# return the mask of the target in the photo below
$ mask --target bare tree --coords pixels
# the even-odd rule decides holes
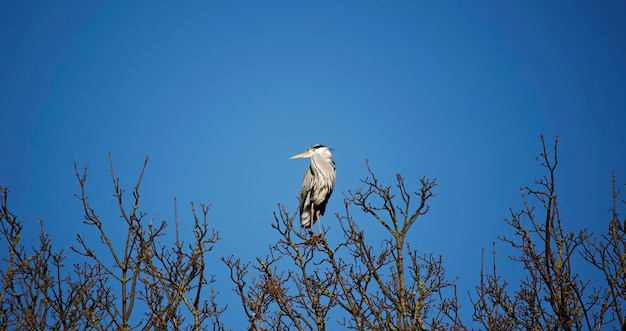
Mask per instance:
[[[202,218],[198,217],[193,203],[191,203],[192,213],[194,220],[194,242],[186,245],[178,239],[178,225],[176,231],[176,241],[173,247],[168,247],[153,240],[141,243],[146,252],[146,261],[147,275],[143,281],[144,289],[140,291],[140,298],[147,303],[149,310],[145,312],[148,321],[147,325],[150,329],[167,330],[174,330],[183,329],[185,318],[180,309],[184,307],[192,317],[192,323],[188,324],[186,329],[193,330],[207,330],[211,324],[212,330],[223,330],[224,326],[219,317],[226,307],[219,307],[216,301],[217,294],[212,288],[208,299],[203,300],[207,287],[215,282],[215,276],[206,277],[205,272],[206,267],[205,254],[212,250],[219,238],[216,230],[210,230],[207,219],[210,205],[201,204]],[[148,228],[148,233],[156,233],[151,223]],[[175,221],[177,226],[179,221],[176,212]]]
[[[481,281],[472,300],[474,307],[473,318],[488,330],[600,330],[605,323],[605,313],[611,308],[619,322],[623,325],[620,313],[625,291],[624,282],[617,280],[624,275],[624,265],[614,253],[620,254],[614,248],[624,246],[623,228],[617,220],[615,201],[618,193],[614,191],[614,217],[609,226],[609,233],[601,237],[606,239],[598,243],[590,241],[590,235],[586,229],[575,232],[566,230],[559,212],[558,197],[556,189],[556,177],[558,136],[554,142],[552,152],[548,150],[543,136],[541,136],[543,150],[538,159],[547,174],[534,182],[535,186],[522,189],[523,209],[519,212],[511,211],[511,218],[506,221],[514,231],[514,237],[500,237],[502,241],[509,244],[519,254],[510,258],[523,266],[524,275],[521,279],[519,287],[512,292],[510,283],[499,276],[496,269],[495,248],[493,252],[493,271],[489,274],[485,273],[484,263],[481,272]],[[581,277],[574,265],[581,262],[581,255],[607,274],[608,288],[590,286],[592,280]]]
[[[417,252],[408,240],[411,229],[425,219],[437,182],[423,177],[414,191],[408,188],[404,178],[398,174],[393,186],[382,184],[366,161],[368,173],[361,188],[344,193],[345,210],[338,214],[332,230],[341,233],[342,237],[328,236],[331,226],[321,227],[319,234],[297,226],[296,219],[280,204],[271,225],[279,239],[269,245],[267,254],[247,263],[234,256],[221,258],[227,267],[250,330],[325,330],[339,327],[356,330],[467,330],[460,318],[456,281],[446,276],[442,257],[433,253]],[[0,270],[0,330],[131,330],[226,330],[220,316],[227,307],[218,304],[212,265],[205,258],[219,240],[218,232],[208,224],[210,205],[190,203],[194,235],[188,243],[179,239],[177,202],[174,198],[175,242],[168,245],[167,221],[154,222],[141,207],[140,187],[147,164],[146,158],[129,201],[125,197],[110,156],[110,167],[116,206],[126,232],[122,240],[110,236],[102,218],[92,207],[87,194],[87,166],[81,171],[74,165],[81,192],[76,195],[82,205],[86,224],[97,233],[100,246],[78,234],[78,244],[70,250],[87,259],[77,263],[61,249],[55,249],[41,222],[38,240],[31,248],[22,244],[23,226],[7,205],[9,189],[0,186],[0,247],[3,252]],[[473,320],[486,330],[626,330],[626,220],[618,210],[624,206],[614,173],[611,212],[606,232],[594,236],[586,230],[568,230],[559,212],[556,178],[558,137],[549,149],[542,135],[543,150],[537,158],[546,174],[521,191],[523,206],[506,220],[513,234],[498,238],[514,250],[511,263],[520,266],[522,279],[505,279],[498,273],[495,243],[492,252],[492,269],[487,270],[484,250],[479,285],[469,299],[474,307]],[[587,277],[590,267],[602,277]],[[383,235],[382,241],[374,240],[373,231]]]
[[[348,191],[346,199],[346,213],[340,220],[344,232],[348,240],[346,246],[357,262],[347,268],[342,279],[346,280],[352,289],[341,293],[344,298],[350,297],[346,310],[352,313],[353,323],[343,324],[355,329],[390,330],[461,330],[466,329],[459,318],[455,282],[446,278],[442,258],[431,253],[421,254],[411,249],[407,239],[407,235],[416,222],[430,210],[428,202],[434,195],[433,189],[436,185],[436,180],[421,178],[419,189],[413,193],[406,187],[404,179],[399,173],[396,177],[395,191],[389,186],[381,184],[368,164],[369,176],[362,181],[365,187],[354,191]],[[369,219],[381,226],[389,236],[383,243],[382,251],[376,253],[373,245],[365,240],[365,232],[359,228],[350,211],[350,206],[354,206],[366,213],[364,219]],[[362,309],[355,309],[357,301]],[[363,224],[363,220],[359,220],[358,224]]]
[[[210,285],[214,282],[214,275],[207,276],[208,268],[205,257],[219,239],[216,231],[210,228],[207,219],[210,206],[201,204],[202,217],[198,216],[193,203],[191,205],[194,222],[194,241],[188,244],[178,239],[178,217],[176,212],[176,242],[174,247],[165,245],[158,240],[165,235],[167,224],[164,220],[157,225],[145,220],[147,214],[140,209],[140,186],[148,159],[146,158],[138,180],[133,190],[132,207],[126,208],[123,197],[124,191],[120,186],[110,156],[110,164],[115,197],[127,230],[125,239],[120,246],[110,238],[100,217],[90,205],[86,192],[87,166],[81,174],[75,164],[76,175],[82,192],[78,196],[83,206],[86,224],[96,228],[104,251],[94,249],[81,234],[77,235],[78,246],[71,249],[88,260],[73,264],[70,270],[66,265],[68,259],[63,250],[53,251],[50,237],[44,232],[42,221],[38,244],[29,250],[21,244],[23,226],[7,206],[8,189],[0,186],[0,241],[4,241],[7,255],[2,258],[4,266],[0,271],[2,282],[0,294],[0,330],[77,330],[81,329],[102,330],[118,329],[199,330],[225,330],[220,317],[225,308],[216,303],[217,294]],[[141,301],[143,312],[132,314]]]
[[[105,312],[105,308],[113,299],[105,276],[99,267],[87,264],[74,264],[71,273],[66,270],[64,251],[53,251],[50,237],[44,231],[42,221],[38,245],[33,247],[31,253],[21,244],[22,226],[15,215],[8,210],[7,203],[8,189],[0,187],[0,198],[2,202],[2,210],[0,216],[0,232],[7,245],[6,269],[0,271],[3,280],[0,301],[2,306],[0,318],[0,329],[31,330],[45,330],[108,329],[110,325],[101,326],[100,322]]]
[[[223,325],[218,318],[225,308],[219,307],[215,300],[217,294],[212,291],[209,299],[202,299],[203,290],[214,282],[214,276],[206,277],[205,254],[210,251],[218,240],[218,232],[210,230],[207,219],[209,205],[202,205],[202,219],[198,217],[193,204],[191,204],[194,221],[194,242],[188,245],[178,240],[178,217],[176,213],[176,244],[171,248],[159,243],[158,238],[164,236],[167,222],[163,221],[155,225],[152,221],[146,222],[147,213],[140,210],[140,186],[149,158],[146,157],[137,182],[132,192],[133,198],[130,209],[125,206],[123,197],[124,191],[119,184],[119,180],[116,176],[110,153],[110,167],[114,190],[121,217],[125,222],[127,234],[121,247],[117,247],[109,237],[99,216],[91,206],[86,193],[87,168],[81,173],[74,167],[82,192],[77,196],[83,204],[85,219],[85,223],[96,228],[103,244],[113,261],[110,265],[88,245],[81,235],[76,236],[80,247],[72,247],[73,251],[92,260],[108,277],[119,285],[119,304],[109,304],[106,308],[108,315],[106,320],[111,322],[113,327],[120,330],[129,330],[139,327],[151,329],[170,330],[188,329],[193,330],[207,329],[206,321],[210,320],[214,330],[223,330]],[[132,318],[137,299],[147,303],[146,318]],[[183,309],[191,315],[192,321],[186,324]]]
[[[621,327],[622,331],[626,330],[626,218],[620,218],[619,207],[625,205],[626,201],[618,199],[621,191],[617,186],[614,172],[612,178],[612,199],[611,216],[606,233],[601,233],[598,239],[587,241],[582,252],[583,258],[601,272],[606,282],[606,286],[603,291],[596,291],[586,299],[591,303],[596,303],[600,306],[592,315],[594,325],[598,331],[605,323],[617,322]]]
[[[420,254],[411,248],[406,240],[408,232],[421,215],[428,213],[428,200],[434,196],[433,189],[437,182],[422,178],[420,190],[412,193],[406,188],[403,176],[397,175],[396,189],[399,195],[398,204],[391,186],[381,185],[368,164],[369,175],[363,182],[366,187],[347,193],[345,216],[337,215],[345,239],[332,247],[326,240],[327,226],[318,234],[294,227],[295,216],[290,216],[283,206],[279,206],[279,211],[272,226],[280,235],[279,241],[271,246],[268,256],[253,263],[244,263],[233,257],[224,260],[231,271],[231,276],[249,322],[249,330],[286,329],[311,330],[325,330],[334,317],[331,328],[337,325],[358,330],[436,330],[465,329],[459,318],[454,281],[446,279],[441,257],[436,257],[432,254]],[[351,212],[352,206],[364,211],[362,222],[370,221],[371,226],[381,226],[390,235],[383,243],[382,249],[378,251],[366,239],[365,232],[359,228]]]
[[[3,188],[1,192],[2,206],[2,234],[7,243],[9,252],[6,271],[3,271],[3,283],[1,296],[2,300],[2,319],[6,326],[11,326],[17,329],[46,330],[46,319],[52,311],[51,304],[48,299],[47,295],[54,285],[55,280],[50,267],[52,259],[58,260],[62,259],[62,253],[57,254],[53,253],[49,237],[42,230],[39,236],[39,245],[34,247],[31,255],[20,242],[23,227],[14,214],[8,210],[7,201],[8,190]]]
[[[13,302],[21,295],[20,290],[14,282],[19,276],[18,276],[28,262],[28,257],[20,241],[23,227],[15,215],[9,209],[7,203],[9,191],[7,187],[0,187],[0,200],[1,204],[0,215],[0,231],[2,235],[2,239],[6,242],[6,248],[7,256],[3,257],[3,261],[6,265],[5,269],[0,270],[0,275],[3,281],[0,296],[1,309],[0,310],[0,321],[2,324],[2,330],[21,322],[13,317],[21,316],[18,304]]]
[[[281,235],[279,241],[275,244],[270,245],[268,257],[257,259],[256,263],[244,263],[233,257],[223,258],[231,273],[231,279],[236,286],[235,291],[241,299],[243,308],[249,322],[248,330],[326,330],[329,309],[336,303],[331,293],[335,282],[324,266],[324,259],[318,245],[324,245],[323,235],[308,237],[309,233],[293,227],[295,217],[291,217],[281,204],[279,213],[274,215],[275,219],[271,226]]]

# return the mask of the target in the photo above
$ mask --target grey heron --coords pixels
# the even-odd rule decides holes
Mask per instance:
[[[312,146],[305,152],[292,156],[291,159],[302,158],[310,158],[310,164],[304,175],[299,200],[300,223],[302,227],[309,228],[324,215],[327,203],[332,193],[335,184],[336,174],[335,164],[332,158],[331,148],[323,145],[317,144]]]

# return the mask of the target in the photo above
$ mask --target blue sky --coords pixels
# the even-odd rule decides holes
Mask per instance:
[[[334,213],[343,211],[342,192],[360,187],[359,179],[366,175],[365,157],[379,177],[391,184],[398,171],[417,189],[421,176],[439,179],[430,214],[411,230],[411,245],[421,251],[442,254],[449,277],[458,277],[462,297],[478,282],[481,247],[511,232],[503,220],[522,205],[518,190],[543,173],[534,158],[540,151],[540,132],[550,141],[559,134],[560,159],[557,183],[566,228],[602,231],[609,219],[611,172],[616,171],[619,182],[626,182],[626,116],[626,4],[622,2],[461,2],[285,1],[121,2],[63,2],[14,1],[0,3],[0,151],[0,184],[11,188],[10,204],[28,229],[25,241],[35,243],[40,218],[59,249],[75,244],[75,234],[93,231],[82,224],[81,205],[73,196],[79,188],[73,173],[73,163],[89,165],[88,191],[95,209],[110,223],[112,233],[119,230],[106,153],[112,152],[118,176],[130,194],[146,154],[151,158],[143,183],[143,209],[157,219],[173,220],[173,197],[178,198],[181,217],[189,218],[188,201],[211,203],[210,219],[222,236],[212,256],[224,303],[232,305],[227,315],[234,321],[242,317],[218,256],[234,254],[248,261],[264,253],[276,237],[269,225],[279,202],[296,211],[300,180],[308,161],[288,159],[316,142],[334,147],[338,181],[323,222],[333,227]],[[506,269],[506,247],[500,242],[501,267]],[[378,231],[376,223],[363,219],[363,227]],[[464,313],[472,314],[468,302]]]

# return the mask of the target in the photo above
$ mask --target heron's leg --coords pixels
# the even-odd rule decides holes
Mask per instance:
[[[320,211],[318,210],[316,213],[316,218],[318,222],[318,229],[320,234],[322,234],[322,231],[323,227],[321,225]]]
[[[312,202],[310,205],[310,224],[311,233],[312,232],[313,232],[312,228],[313,224],[315,221],[315,215],[314,206]]]

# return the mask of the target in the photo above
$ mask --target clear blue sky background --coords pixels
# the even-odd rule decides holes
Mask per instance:
[[[383,180],[393,185],[394,173],[401,172],[416,189],[422,176],[439,179],[430,214],[414,227],[409,237],[413,248],[442,255],[449,277],[457,277],[462,300],[478,281],[481,247],[512,231],[503,222],[511,209],[521,208],[519,189],[543,173],[534,158],[540,151],[539,133],[544,133],[550,143],[557,133],[560,137],[560,161],[557,180],[561,211],[566,228],[602,231],[609,219],[611,172],[616,170],[619,182],[626,182],[626,39],[626,3],[618,1],[589,2],[539,1],[528,2],[370,1],[210,1],[178,3],[149,1],[81,2],[3,1],[0,6],[0,184],[11,188],[10,205],[26,226],[25,243],[35,243],[40,218],[59,249],[74,244],[76,233],[93,233],[82,222],[81,204],[72,195],[80,190],[73,173],[73,163],[89,164],[88,193],[111,232],[122,234],[108,170],[108,152],[112,152],[118,175],[130,194],[146,154],[151,155],[143,186],[143,209],[157,220],[173,220],[173,197],[178,197],[181,219],[189,220],[188,200],[213,204],[210,218],[222,237],[211,257],[223,304],[229,304],[228,327],[240,328],[241,311],[219,257],[233,254],[247,261],[263,255],[276,236],[269,226],[278,202],[295,212],[301,178],[308,161],[287,159],[317,142],[333,147],[338,174],[335,192],[329,203],[324,223],[336,228],[333,213],[343,211],[342,193],[360,186],[359,178],[366,176],[365,157]],[[362,227],[377,231],[378,224],[363,218]],[[506,272],[506,253],[502,253],[500,267]],[[464,315],[472,314],[465,300]],[[508,252],[501,242],[498,250]]]

